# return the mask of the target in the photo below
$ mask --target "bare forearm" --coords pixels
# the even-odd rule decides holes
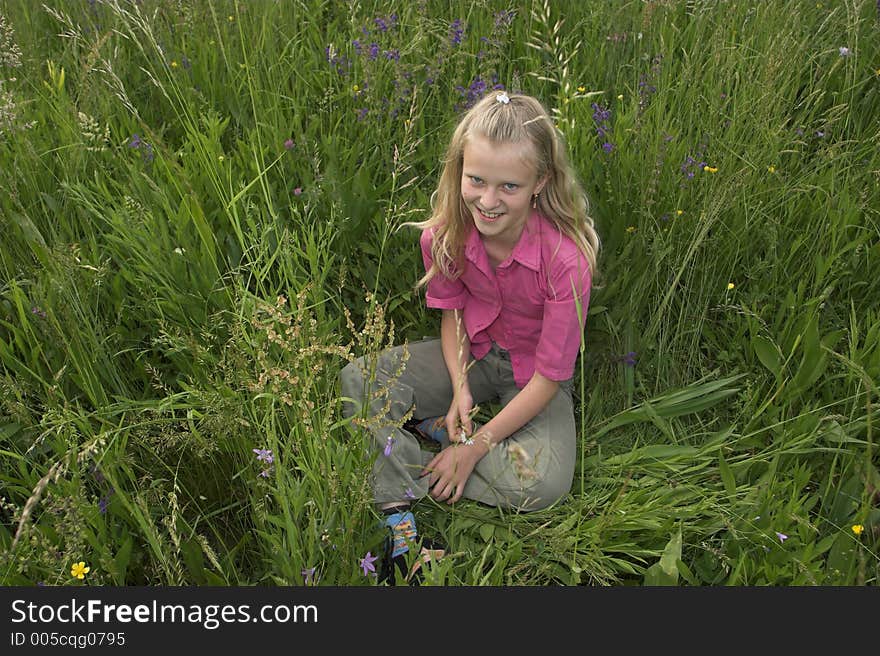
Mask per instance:
[[[558,382],[550,380],[536,371],[530,381],[496,416],[480,429],[475,437],[474,446],[482,451],[481,455],[485,455],[491,447],[513,434],[542,411],[553,398],[560,387]]]
[[[462,321],[460,310],[444,310],[441,319],[441,346],[445,362],[456,394],[460,391],[469,392],[466,371],[470,355],[470,343]]]

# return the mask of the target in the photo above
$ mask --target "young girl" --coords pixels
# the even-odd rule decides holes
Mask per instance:
[[[346,417],[359,414],[366,399],[369,429],[380,452],[373,468],[374,499],[384,513],[391,535],[388,557],[399,567],[418,534],[410,503],[428,494],[440,502],[454,503],[463,497],[488,504],[527,511],[545,508],[569,493],[577,452],[571,381],[581,341],[599,245],[584,192],[577,181],[554,123],[538,100],[525,95],[491,92],[464,115],[449,143],[438,188],[432,197],[432,215],[426,222],[413,224],[422,230],[420,242],[426,273],[416,287],[426,286],[426,306],[442,310],[440,336],[383,351],[374,372],[368,371],[363,359],[345,367],[340,376]],[[503,407],[487,424],[477,427],[471,419],[477,404],[498,401]],[[426,435],[439,441],[437,454],[422,448]],[[442,556],[422,540],[422,560]],[[398,427],[410,412],[415,420]],[[394,574],[386,557],[385,575]]]

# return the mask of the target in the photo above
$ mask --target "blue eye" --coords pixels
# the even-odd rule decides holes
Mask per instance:
[[[505,183],[505,188],[509,191],[514,191],[519,188],[519,185],[518,185],[514,183]]]
[[[474,176],[469,176],[472,182],[472,183],[477,184],[477,185],[482,184],[483,180],[481,178]]]

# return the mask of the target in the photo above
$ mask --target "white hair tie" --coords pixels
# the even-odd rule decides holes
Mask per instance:
[[[510,100],[510,99],[506,92],[502,91],[501,93],[497,94],[496,98],[497,102],[504,104],[509,104]]]

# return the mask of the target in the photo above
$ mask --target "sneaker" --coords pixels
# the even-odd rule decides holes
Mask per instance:
[[[448,441],[448,432],[445,426],[445,416],[441,416],[418,420],[412,419],[403,424],[403,428],[413,435],[419,442],[422,449],[433,452],[439,452],[444,441]]]
[[[408,572],[406,562],[406,553],[392,557],[394,541],[390,530],[384,541],[383,555],[378,573],[377,581],[379,585],[395,586],[405,584],[411,586],[419,586],[423,580],[422,565],[434,560],[441,560],[446,554],[445,546],[428,538],[422,537],[418,539],[419,557]]]

